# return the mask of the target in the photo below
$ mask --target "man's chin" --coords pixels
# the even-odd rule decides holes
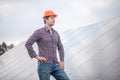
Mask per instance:
[[[54,26],[54,24],[51,24],[51,26]]]

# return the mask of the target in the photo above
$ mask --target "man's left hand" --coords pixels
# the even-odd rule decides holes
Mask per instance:
[[[64,61],[61,61],[60,64],[60,69],[64,69]]]

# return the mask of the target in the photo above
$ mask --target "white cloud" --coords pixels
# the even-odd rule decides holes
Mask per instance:
[[[51,0],[53,1],[47,0],[36,1],[32,0],[31,1],[27,0],[10,0],[12,1],[6,0],[0,0],[0,37],[2,36],[7,37],[11,37],[11,30],[12,32],[12,36],[16,38],[17,38],[24,35],[28,36],[36,29],[42,26],[43,26],[42,16],[44,11],[47,9],[51,9],[56,11],[55,12],[58,14],[58,18],[56,18],[56,24],[54,27],[60,31],[61,31],[78,27],[91,24],[105,19],[120,13],[120,6],[118,5],[120,1],[118,0],[69,0],[71,1],[65,0],[60,1],[56,0]],[[22,33],[19,32],[23,31],[22,32]],[[5,29],[7,28],[8,30]],[[23,39],[22,37],[21,39]]]

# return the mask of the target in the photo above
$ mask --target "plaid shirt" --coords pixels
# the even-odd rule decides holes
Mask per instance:
[[[54,63],[58,62],[57,57],[56,51],[58,48],[60,59],[60,61],[64,61],[64,51],[63,46],[61,42],[59,34],[58,35],[57,31],[55,31],[52,27],[52,35],[50,32],[47,27],[42,27],[44,28],[41,28],[35,31],[30,37],[27,41],[25,45],[25,47],[26,47],[29,54],[31,58],[33,58],[37,56],[36,52],[34,51],[32,45],[36,42],[38,46],[38,52],[39,50],[38,54],[39,56],[44,57],[48,60],[47,61],[46,63]]]

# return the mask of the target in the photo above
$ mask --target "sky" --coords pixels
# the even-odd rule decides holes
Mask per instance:
[[[23,41],[27,40],[29,37],[35,30],[40,28],[44,26],[43,20],[42,18],[44,11],[50,9],[54,11],[58,16],[56,19],[56,22],[54,26],[52,27],[55,29],[60,33],[61,33],[68,30],[86,26],[92,24],[109,19],[115,16],[120,16],[120,0],[0,0],[0,43],[5,42],[8,44],[12,44],[17,45]]]

